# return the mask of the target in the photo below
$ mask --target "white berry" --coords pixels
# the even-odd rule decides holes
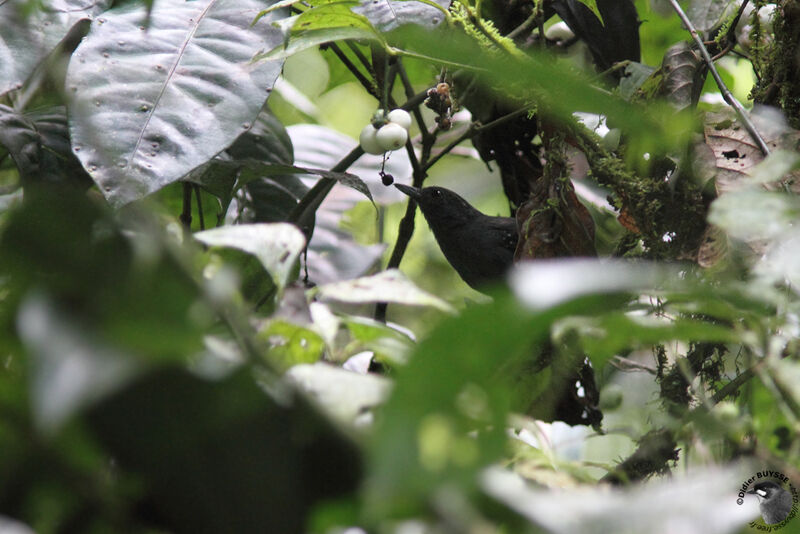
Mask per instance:
[[[399,108],[395,109],[388,113],[387,118],[389,122],[399,125],[407,130],[410,128],[412,121],[410,114],[406,111]]]
[[[575,37],[575,34],[565,22],[561,21],[554,24],[545,31],[545,36],[548,40],[561,42],[570,40]]]
[[[378,131],[371,124],[367,124],[362,130],[359,137],[360,146],[366,153],[376,155],[382,154],[386,151],[377,140],[377,135]]]
[[[390,122],[381,127],[378,131],[376,135],[377,144],[386,151],[396,150],[404,146],[408,138],[408,133],[406,129],[395,123]]]

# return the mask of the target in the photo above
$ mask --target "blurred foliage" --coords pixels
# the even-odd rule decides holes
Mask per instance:
[[[740,1],[694,0],[682,4],[706,40],[723,80],[746,108],[772,154],[762,154],[720,93],[669,1],[638,0],[622,9],[613,0],[492,1],[278,2],[254,25],[230,31],[256,15],[255,3],[226,10],[210,0],[97,2],[7,0],[0,7],[0,120],[0,532],[68,532],[559,533],[736,533],[762,523],[754,495],[737,504],[735,494],[756,471],[775,470],[800,485],[800,300],[796,193],[800,170],[793,82],[772,91],[797,47],[794,3],[756,2],[760,9],[788,9],[782,21],[745,10],[735,25]],[[407,209],[406,196],[382,183],[388,174],[396,183],[447,186],[490,215],[542,216],[556,242],[576,203],[588,209],[585,225],[601,258],[532,257],[483,294],[468,287],[448,264],[420,213]],[[411,150],[365,157],[354,139],[380,106],[405,107],[413,113]],[[566,425],[554,405],[572,390],[579,405],[602,412],[602,422]],[[200,10],[190,24],[176,23],[188,8]],[[183,47],[153,48],[180,36]]]

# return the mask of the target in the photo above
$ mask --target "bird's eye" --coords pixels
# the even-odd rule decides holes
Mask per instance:
[[[434,190],[434,195],[435,197],[440,198],[442,196],[442,192],[439,190]]]

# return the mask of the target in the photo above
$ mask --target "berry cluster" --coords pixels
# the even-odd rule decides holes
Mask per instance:
[[[397,108],[384,115],[383,110],[378,109],[372,122],[363,128],[359,137],[360,145],[365,152],[369,154],[377,155],[403,147],[408,139],[408,129],[411,125],[411,117],[407,111]]]

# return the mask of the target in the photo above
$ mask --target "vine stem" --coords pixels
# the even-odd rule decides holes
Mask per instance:
[[[498,118],[486,124],[474,123],[468,128],[466,132],[450,143],[444,149],[431,159],[425,163],[423,169],[426,171],[441,159],[445,155],[451,151],[463,141],[472,137],[478,133],[488,130],[504,123],[528,112],[528,107],[520,109]]]
[[[202,203],[202,196],[200,186],[196,184],[193,184],[198,213],[199,222],[200,226],[200,231],[205,230],[205,225],[203,208]]]
[[[328,47],[337,57],[342,63],[354,76],[366,91],[375,98],[379,98],[378,92],[374,82],[365,76],[358,68],[346,55],[342,49],[335,43],[329,43]],[[371,72],[369,76],[373,76]]]
[[[707,49],[697,30],[679,4],[677,0],[668,0],[692,36],[695,42],[698,46],[702,56],[723,96],[724,100],[736,111],[737,115],[744,126],[763,154],[765,156],[769,155],[770,151],[767,145],[746,113],[743,107],[734,97],[721,78]]]
[[[405,252],[415,229],[415,220],[417,204],[414,199],[409,198],[406,211],[398,227],[398,235],[389,261],[387,265],[386,269],[390,269],[399,267]],[[410,139],[406,143],[406,149],[413,169],[412,184],[415,187],[422,187],[426,174],[425,167],[417,158]],[[386,315],[388,303],[384,302],[380,302],[376,304],[374,318],[378,321],[386,323]],[[423,151],[423,159],[425,155],[425,151]]]
[[[179,218],[187,232],[191,231],[192,213],[191,207],[192,203],[192,184],[188,182],[183,182],[182,185],[183,190],[182,207],[182,211]]]

